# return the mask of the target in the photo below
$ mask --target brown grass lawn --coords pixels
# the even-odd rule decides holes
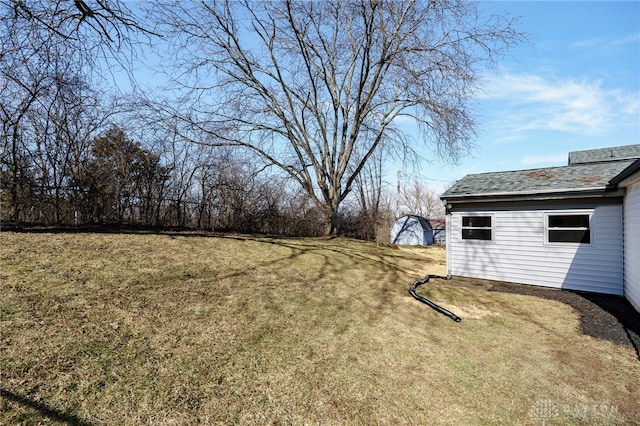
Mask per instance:
[[[0,363],[1,377],[0,424],[40,424],[59,423],[107,425],[136,424],[391,424],[493,425],[516,424],[640,424],[640,363],[634,348],[582,334],[578,314],[568,304],[526,295],[489,291],[486,282],[434,280],[418,291],[464,318],[459,324],[414,300],[407,291],[413,281],[429,273],[444,274],[444,249],[439,247],[394,249],[345,239],[294,239],[176,234],[149,234],[0,233],[1,321]]]

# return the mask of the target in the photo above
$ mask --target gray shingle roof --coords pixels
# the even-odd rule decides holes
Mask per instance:
[[[590,163],[567,166],[514,171],[486,173],[468,175],[456,183],[441,196],[442,198],[453,197],[459,197],[467,195],[487,195],[517,193],[551,192],[552,191],[563,192],[587,189],[604,189],[611,180],[635,161],[633,159],[620,161],[599,163]]]
[[[611,181],[640,157],[640,144],[572,152],[569,154],[569,165],[565,166],[467,175],[442,194],[440,198],[490,197],[495,195],[557,193],[586,190],[604,190]]]
[[[570,152],[569,155],[569,165],[597,162],[628,159],[640,158],[640,144],[633,145],[630,145],[604,148]]]
[[[612,184],[617,185],[629,177],[637,173],[640,173],[640,159],[637,159],[628,167],[611,181]]]

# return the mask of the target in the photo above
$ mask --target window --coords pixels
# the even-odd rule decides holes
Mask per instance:
[[[578,243],[591,244],[590,214],[547,214],[546,217],[547,242],[552,243]]]
[[[473,240],[492,240],[492,216],[462,216],[462,239]]]

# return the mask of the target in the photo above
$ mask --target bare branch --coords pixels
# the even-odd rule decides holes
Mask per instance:
[[[193,127],[217,140],[250,149],[297,180],[329,218],[328,231],[336,232],[338,210],[367,164],[384,144],[389,147],[396,144],[403,153],[412,151],[398,125],[398,117],[412,117],[420,127],[422,139],[433,152],[445,159],[455,161],[472,147],[475,123],[468,104],[479,87],[479,76],[483,67],[492,65],[503,50],[522,39],[510,20],[481,13],[478,4],[464,1],[422,1],[388,2],[349,0],[314,2],[286,0],[263,2],[229,1],[204,2],[201,6],[176,2],[160,10],[162,18],[179,49],[171,62],[178,65],[179,85],[193,102],[192,116],[181,115]],[[225,122],[223,134],[215,129]]]

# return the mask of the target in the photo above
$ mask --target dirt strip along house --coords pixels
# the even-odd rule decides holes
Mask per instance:
[[[447,271],[451,275],[593,292],[623,295],[640,311],[640,144],[570,152],[567,166],[466,175],[441,196],[447,207]]]

